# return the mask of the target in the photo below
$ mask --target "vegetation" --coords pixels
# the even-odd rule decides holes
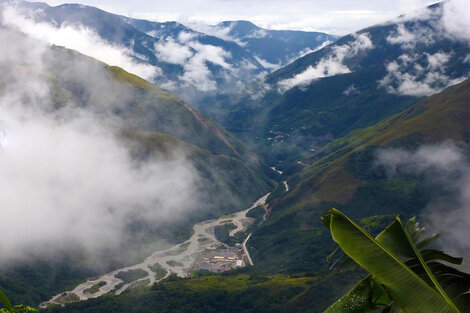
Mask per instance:
[[[37,310],[29,306],[21,305],[23,304],[16,305],[12,305],[9,299],[5,294],[4,292],[0,290],[0,303],[3,307],[0,307],[0,313],[16,313],[32,311],[37,311]]]
[[[123,271],[116,274],[115,277],[120,279],[125,283],[130,283],[147,276],[147,272],[141,269],[137,269],[133,270]]]
[[[93,106],[93,100],[86,91],[86,84],[72,78],[90,75],[102,74],[103,84],[112,90],[121,92],[127,96],[122,98],[122,103],[111,103],[107,109],[116,106],[115,111],[106,113],[119,115],[121,123],[115,124],[119,139],[128,142],[136,159],[157,158],[174,158],[172,151],[177,151],[186,156],[196,175],[201,178],[196,192],[206,201],[180,219],[175,219],[173,227],[162,227],[141,221],[129,226],[134,239],[132,244],[138,251],[126,255],[135,255],[135,260],[122,260],[122,254],[113,250],[106,254],[105,267],[99,270],[106,271],[125,266],[139,260],[151,250],[156,238],[165,240],[171,243],[181,242],[189,238],[194,224],[203,220],[213,218],[245,208],[270,189],[270,181],[263,173],[263,164],[243,144],[182,100],[171,94],[117,67],[109,67],[97,61],[70,50],[54,46],[44,52],[50,62],[44,70],[50,86],[52,107],[60,108],[66,103],[72,103],[77,106]],[[102,256],[88,256],[80,252],[59,260],[35,260],[29,263],[19,262],[7,267],[0,269],[0,285],[10,296],[12,301],[33,305],[49,300],[54,295],[71,288],[89,277],[100,274],[86,264],[94,257],[102,258]],[[66,64],[83,64],[80,75],[76,74],[77,67],[71,67],[64,71]],[[105,96],[100,101],[110,101]]]
[[[400,148],[412,151],[423,145],[449,141],[455,142],[466,154],[469,150],[470,124],[466,122],[470,117],[468,105],[470,98],[470,79],[451,87],[422,101],[406,111],[384,120],[373,126],[355,131],[318,151],[305,161],[308,165],[289,177],[290,192],[281,193],[270,199],[271,217],[258,228],[248,243],[254,263],[269,271],[279,270],[289,273],[308,271],[327,270],[326,265],[322,261],[334,247],[328,239],[330,235],[316,218],[328,207],[341,207],[344,213],[357,220],[376,217],[377,219],[371,232],[378,231],[386,227],[385,222],[391,212],[407,217],[419,216],[437,194],[449,201],[441,201],[445,209],[452,210],[454,195],[441,184],[434,184],[421,175],[410,173],[399,173],[391,178],[384,167],[375,165],[377,149],[390,148]]]
[[[32,306],[38,306],[41,302],[49,300],[54,295],[64,291],[73,289],[78,284],[82,282],[87,278],[98,274],[95,269],[92,269],[84,265],[78,267],[74,260],[79,259],[83,256],[79,254],[77,255],[66,256],[53,260],[36,260],[33,262],[18,262],[14,265],[4,266],[0,270],[0,287],[8,294],[11,301],[15,303],[21,303]]]
[[[179,266],[177,267],[182,267],[185,265],[182,263],[174,260],[170,260],[166,262],[169,266],[174,267]]]
[[[470,289],[470,275],[442,263],[443,261],[457,265],[462,264],[462,259],[449,256],[442,251],[426,247],[437,239],[438,235],[422,238],[425,229],[420,226],[415,217],[403,225],[399,216],[383,231],[374,238],[366,231],[351,220],[338,210],[332,209],[327,216],[322,217],[323,224],[329,229],[334,240],[344,252],[347,258],[342,257],[344,263],[353,261],[371,273],[362,280],[350,291],[325,311],[325,313],[346,312],[370,312],[380,308],[385,312],[412,312],[416,313],[443,312],[455,313],[460,312],[470,312],[470,303],[467,294]]]
[[[167,275],[168,271],[162,266],[159,264],[157,263],[150,266],[149,267],[155,274],[155,279],[158,280],[162,279],[163,278]]]
[[[96,284],[95,284],[89,288],[84,290],[84,294],[85,293],[93,294],[98,292],[100,288],[106,285],[107,283],[103,281],[100,282]]]
[[[130,291],[118,296],[107,296],[68,305],[64,307],[49,308],[46,312],[50,313],[69,312],[91,313],[100,312],[132,313],[163,312],[183,312],[187,313],[198,312],[218,313],[223,312],[257,312],[261,313],[276,312],[303,312],[311,305],[305,297],[309,297],[309,291],[316,278],[308,277],[267,276],[242,274],[236,275],[212,275],[189,279],[168,279],[155,285],[151,289]]]
[[[231,246],[235,244],[240,242],[241,241],[237,238],[229,235],[230,231],[236,228],[236,226],[232,223],[229,222],[222,225],[217,226],[214,228],[214,232],[216,239],[226,244]]]

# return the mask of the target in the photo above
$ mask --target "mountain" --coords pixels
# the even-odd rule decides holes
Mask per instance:
[[[39,39],[48,41],[53,44],[62,45],[99,59],[106,63],[119,66],[152,82],[161,87],[169,90],[197,105],[204,101],[203,97],[221,90],[243,90],[244,84],[266,73],[268,69],[259,62],[257,58],[259,42],[251,44],[253,52],[245,48],[244,44],[232,39],[228,40],[196,31],[176,22],[167,22],[161,23],[127,17],[109,13],[94,7],[75,4],[66,4],[52,7],[44,3],[20,1],[4,1],[3,18],[7,24]],[[309,33],[292,32],[281,35],[273,31],[272,39],[277,57],[286,60],[298,55],[299,51],[316,47],[332,37],[322,34],[312,33],[315,38],[311,39]],[[286,38],[292,35],[291,39]]]
[[[0,147],[2,152],[9,151],[8,144],[4,139],[3,119],[11,122],[13,116],[20,114],[20,126],[28,129],[29,114],[33,114],[34,134],[49,134],[50,124],[59,128],[46,136],[46,140],[57,135],[76,133],[67,127],[78,127],[78,137],[70,137],[80,143],[90,129],[98,129],[76,153],[85,159],[95,153],[93,143],[105,144],[110,140],[129,151],[132,158],[129,171],[134,171],[148,162],[169,162],[165,167],[175,176],[178,166],[189,167],[188,175],[173,185],[171,190],[180,190],[178,184],[186,185],[186,180],[196,179],[191,191],[194,196],[187,212],[179,212],[177,206],[167,218],[164,213],[157,221],[139,217],[139,205],[132,209],[132,214],[126,220],[125,232],[133,235],[123,237],[123,242],[99,252],[82,250],[80,245],[70,251],[66,248],[46,256],[32,248],[26,262],[23,258],[3,266],[0,272],[0,286],[11,295],[12,299],[36,305],[77,282],[100,271],[133,262],[150,251],[155,242],[178,242],[191,234],[194,223],[245,208],[271,188],[271,182],[264,174],[263,163],[239,141],[184,101],[144,80],[117,67],[112,67],[71,50],[42,44],[8,28],[0,27],[0,40],[9,43],[0,56],[0,67],[3,73],[0,83],[0,104],[2,108],[2,135]],[[48,164],[46,173],[60,173],[64,165]],[[171,177],[158,177],[155,186],[142,185],[141,188],[155,188],[156,194],[160,184]],[[152,168],[142,176],[130,181],[139,184],[152,174]],[[85,203],[96,196],[92,191],[80,197],[80,203]],[[47,145],[42,144],[37,150],[59,147],[67,143]],[[126,173],[116,172],[116,183],[126,178]],[[159,200],[151,206],[157,212],[164,201]],[[78,184],[82,184],[77,172],[72,179]],[[67,178],[59,176],[64,180],[57,184],[57,188],[67,183]],[[12,127],[13,141],[15,131],[21,133],[19,128]],[[121,162],[112,157],[107,162]],[[75,163],[77,168],[81,162],[80,156]],[[19,105],[13,110],[9,103]],[[95,173],[89,172],[91,182]],[[102,263],[97,268],[93,262]],[[113,185],[115,182],[100,182]],[[125,190],[134,188],[126,185]],[[58,213],[54,218],[61,220]],[[112,212],[118,208],[109,208]],[[101,137],[109,138],[103,141]]]
[[[43,27],[50,28],[50,32],[59,32],[65,30],[85,36],[90,37],[94,40],[82,53],[86,53],[93,49],[95,44],[109,45],[122,51],[125,55],[137,64],[129,69],[158,85],[177,91],[182,95],[187,93],[188,98],[192,92],[209,92],[239,79],[245,80],[264,71],[263,66],[250,54],[236,43],[197,32],[179,23],[174,22],[160,23],[134,19],[109,13],[94,7],[75,4],[66,4],[53,7],[43,3],[21,2],[14,2],[14,5],[5,5],[9,13],[3,15],[6,22],[22,31],[29,32],[18,18],[22,16],[34,24],[40,23]],[[38,33],[41,40],[44,36],[54,42],[54,39]],[[143,66],[147,70],[140,70]],[[33,30],[30,35],[36,34]],[[114,60],[118,63],[123,60]]]
[[[269,209],[270,217],[255,230],[248,244],[254,256],[255,267],[221,275],[196,274],[192,279],[168,279],[148,289],[130,291],[118,296],[107,296],[61,307],[48,308],[47,312],[137,312],[157,309],[163,312],[173,312],[175,308],[189,312],[237,312],[241,310],[249,312],[322,312],[342,290],[347,290],[357,277],[362,277],[363,273],[347,270],[340,272],[328,270],[326,258],[335,247],[329,233],[321,223],[319,218],[328,208],[335,206],[344,210],[372,232],[379,230],[399,213],[407,216],[424,213],[428,203],[443,188],[426,180],[422,173],[407,172],[405,167],[396,170],[393,175],[387,174],[387,168],[376,164],[378,151],[420,152],[423,147],[442,147],[450,162],[435,157],[435,153],[425,153],[426,159],[436,161],[445,167],[458,160],[448,152],[450,139],[468,158],[470,126],[467,122],[470,114],[470,79],[423,100],[404,111],[367,128],[355,131],[333,142],[308,161],[312,164],[288,179],[289,191],[285,191],[283,183],[271,196]],[[452,212],[450,208],[455,203],[449,203],[447,209],[440,208],[447,214]],[[457,173],[452,173],[452,179],[458,179]],[[442,185],[442,179],[435,181]]]
[[[338,39],[340,37],[319,32],[294,31],[290,30],[270,30],[259,27],[248,21],[224,21],[214,26],[214,31],[220,32],[232,38],[258,59],[263,66],[269,69],[275,69],[289,62]]]
[[[272,193],[270,201],[270,218],[255,232],[249,242],[254,261],[262,268],[281,268],[288,272],[296,272],[326,268],[325,258],[334,248],[328,233],[321,224],[319,217],[331,208],[339,208],[368,227],[384,226],[396,213],[408,217],[416,215],[426,216],[428,226],[437,232],[449,223],[456,223],[458,219],[466,219],[460,208],[466,208],[466,201],[461,199],[464,193],[469,146],[468,136],[470,129],[467,119],[470,114],[470,79],[425,99],[408,109],[367,128],[356,130],[319,150],[309,159],[304,161],[307,165],[295,174],[288,177],[289,192],[285,192],[284,186],[280,185],[277,191]],[[459,226],[454,225],[455,236],[459,235]],[[455,243],[449,246],[458,247]]]
[[[308,156],[311,152],[334,139],[345,135],[352,130],[369,126],[385,118],[408,108],[423,98],[467,78],[470,71],[468,59],[470,53],[468,41],[447,30],[444,21],[445,4],[428,7],[418,15],[402,16],[392,21],[367,28],[342,38],[324,48],[300,58],[267,76],[264,83],[259,83],[246,93],[235,98],[230,112],[219,117],[215,116],[225,127],[245,140],[251,140],[269,159],[270,163],[280,167]]]

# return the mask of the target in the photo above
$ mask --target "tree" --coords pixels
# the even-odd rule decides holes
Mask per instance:
[[[322,222],[330,230],[333,239],[345,253],[346,260],[342,263],[347,263],[353,261],[370,273],[347,293],[327,309],[325,313],[345,312],[350,313],[361,313],[381,310],[381,312],[446,313],[455,313],[470,312],[470,275],[443,263],[442,261],[456,265],[460,265],[464,261],[460,258],[451,257],[440,250],[428,248],[429,244],[435,241],[439,237],[438,233],[428,238],[421,239],[425,229],[421,227],[415,218],[410,219],[404,227],[399,216],[383,231],[374,238],[369,233],[359,226],[338,210],[332,208],[327,215],[322,217]]]

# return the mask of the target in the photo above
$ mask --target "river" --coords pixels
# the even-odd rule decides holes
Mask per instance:
[[[41,307],[46,307],[51,304],[61,304],[81,300],[85,300],[98,297],[109,293],[120,294],[127,289],[137,284],[149,286],[173,273],[182,277],[187,277],[192,266],[201,256],[204,253],[211,250],[216,250],[229,247],[215,238],[214,227],[231,222],[236,228],[230,231],[228,235],[232,236],[241,231],[245,231],[249,225],[253,224],[253,219],[245,215],[251,210],[260,205],[264,205],[270,193],[268,193],[253,203],[253,205],[247,209],[228,215],[223,216],[217,219],[209,220],[198,223],[193,226],[193,235],[186,241],[164,250],[156,251],[142,262],[134,265],[118,269],[95,278],[89,279],[85,282],[77,286],[72,290],[59,294],[53,297],[48,301],[41,304]],[[139,278],[131,282],[127,283],[115,275],[119,273],[131,271],[139,271]],[[254,265],[246,247],[246,243],[252,234],[249,234],[244,241],[242,246],[250,265]],[[153,270],[157,266],[164,275],[157,276]]]

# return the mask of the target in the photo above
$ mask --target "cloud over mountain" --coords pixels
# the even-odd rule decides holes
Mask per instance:
[[[0,140],[0,205],[2,209],[0,248],[2,252],[0,261],[6,261],[31,255],[52,256],[57,252],[76,248],[95,253],[103,248],[112,249],[127,240],[129,224],[135,221],[143,221],[154,224],[168,223],[178,219],[194,207],[197,200],[196,184],[200,178],[183,151],[176,148],[165,157],[136,158],[132,153],[132,146],[120,139],[118,131],[123,124],[119,117],[113,113],[131,95],[112,82],[102,66],[98,66],[93,62],[76,60],[75,67],[64,68],[71,83],[81,87],[85,105],[74,102],[72,97],[64,103],[55,103],[52,95],[60,91],[53,80],[45,79],[53,66],[61,63],[68,64],[67,60],[49,59],[50,47],[12,31],[0,27],[0,42],[9,42],[0,52],[0,67],[4,74],[0,80],[0,117],[2,133]]]
[[[130,72],[148,80],[153,80],[162,75],[161,69],[157,66],[135,61],[135,53],[129,48],[115,44],[111,44],[102,38],[95,32],[91,29],[82,25],[78,25],[66,24],[59,26],[46,22],[37,22],[32,18],[20,13],[14,6],[4,4],[1,8],[1,18],[4,24],[13,27],[26,34],[32,37],[47,43],[72,49],[102,61],[110,65],[119,66]]]
[[[291,78],[281,80],[278,84],[280,92],[284,92],[289,89],[295,86],[303,86],[307,85],[316,79],[327,77],[350,72],[350,69],[344,64],[344,60],[352,58],[356,56],[360,53],[362,53],[373,48],[374,46],[370,38],[369,34],[365,33],[353,34],[354,40],[350,43],[333,47],[326,56],[319,60],[317,64],[311,65],[304,71]]]

